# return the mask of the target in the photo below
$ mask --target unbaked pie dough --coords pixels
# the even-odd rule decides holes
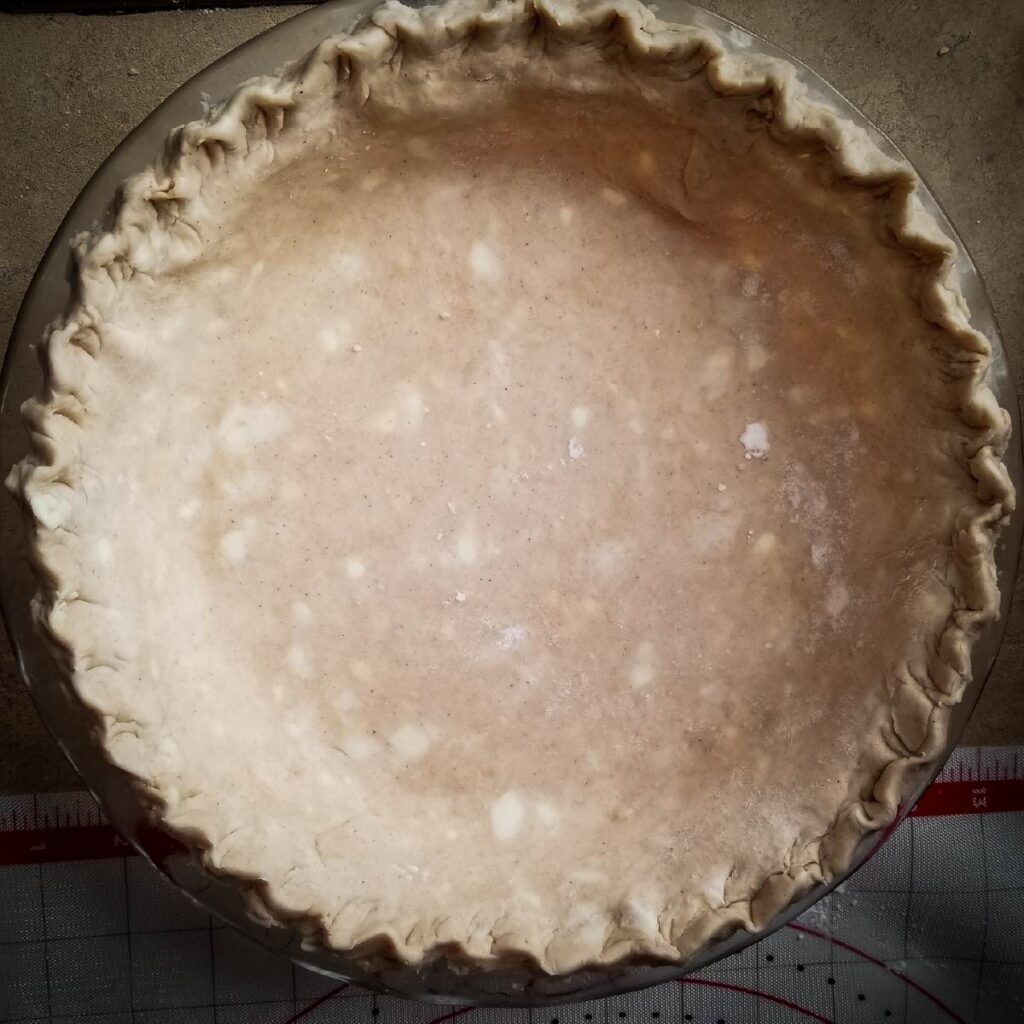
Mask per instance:
[[[552,973],[639,957],[677,962],[732,929],[757,929],[804,890],[843,869],[862,836],[891,822],[902,795],[944,745],[948,713],[970,679],[970,642],[999,611],[992,542],[1014,499],[1002,462],[1010,421],[984,383],[990,343],[972,328],[953,273],[954,247],[919,205],[912,171],[882,155],[860,129],[807,97],[793,66],[731,50],[709,31],[663,24],[634,0],[576,6],[545,0],[453,3],[417,12],[389,2],[354,33],[332,38],[279,76],[250,81],[206,118],[175,131],[160,160],[127,183],[111,223],[77,242],[73,304],[47,338],[47,391],[26,408],[36,452],[9,479],[30,510],[41,585],[37,614],[114,762],[134,775],[160,821],[200,849],[207,866],[246,885],[254,914],[299,925],[312,943],[409,964],[440,956],[484,966],[521,960]]]

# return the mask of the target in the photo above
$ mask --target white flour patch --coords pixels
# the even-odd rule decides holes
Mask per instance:
[[[292,620],[295,625],[302,626],[310,624],[314,618],[313,613],[309,605],[301,601],[293,602],[291,609],[292,613]]]
[[[536,815],[544,825],[551,826],[556,825],[560,819],[560,815],[556,807],[549,802],[545,801],[538,801],[535,806]]]
[[[585,448],[582,441],[579,437],[573,436],[568,443],[568,453],[570,458],[574,460],[578,459],[584,456],[585,452]]]
[[[200,510],[201,506],[201,500],[194,497],[180,505],[177,511],[179,518],[185,521],[190,521],[194,519]]]
[[[590,418],[590,413],[587,407],[580,405],[573,408],[571,415],[571,419],[574,427],[578,429],[583,429],[587,424]]]
[[[331,328],[324,328],[319,331],[318,336],[318,340],[321,347],[327,354],[336,354],[340,349],[342,344],[340,335],[337,331]]]
[[[497,839],[504,841],[514,838],[521,830],[525,815],[525,809],[522,799],[516,791],[510,789],[492,803],[490,811],[492,830]]]
[[[361,682],[367,683],[371,681],[373,676],[372,670],[369,664],[364,660],[354,659],[349,662],[349,669],[353,677]]]
[[[240,530],[234,530],[222,535],[219,545],[220,554],[225,561],[232,565],[239,565],[245,561],[248,555],[248,541],[244,532]]]
[[[850,601],[850,594],[846,586],[841,583],[833,583],[830,587],[826,599],[826,611],[833,618],[838,618],[848,606]]]
[[[256,446],[270,441],[281,435],[289,426],[289,418],[284,408],[271,404],[236,404],[229,409],[222,419],[218,428],[218,438],[221,448],[229,454],[240,454]]]
[[[655,680],[656,670],[656,655],[654,645],[645,641],[640,644],[635,653],[629,672],[631,686],[636,689],[645,687]]]
[[[495,379],[501,387],[507,387],[511,382],[510,360],[507,350],[503,344],[496,339],[492,338],[486,343],[491,356],[491,368]],[[514,330],[514,319],[510,317],[506,324],[505,330],[510,332]]]
[[[501,629],[499,633],[498,646],[501,650],[510,651],[519,648],[525,642],[527,635],[526,629],[523,625],[515,624]]]
[[[348,689],[342,689],[334,695],[332,702],[335,709],[341,713],[346,713],[355,709],[358,704],[358,699],[353,691]]]
[[[346,250],[336,254],[336,266],[340,276],[350,283],[355,283],[364,272],[366,264],[363,254],[355,250]]]
[[[354,734],[345,738],[340,745],[341,750],[353,760],[358,761],[366,761],[380,753],[381,745],[375,738],[361,734]]]
[[[739,439],[744,448],[746,459],[762,459],[768,455],[770,448],[767,429],[763,423],[754,422],[747,424]]]
[[[756,297],[761,290],[762,284],[762,280],[758,274],[747,274],[744,278],[741,284],[741,293],[745,298],[752,299]]]
[[[352,325],[342,317],[332,318],[332,326],[324,328],[316,336],[325,352],[332,355],[344,348],[351,348],[354,340],[352,336]]]
[[[417,724],[409,724],[400,728],[392,734],[388,741],[389,746],[395,754],[408,761],[415,760],[426,754],[431,745],[431,739],[426,729]]]
[[[457,540],[456,553],[459,561],[465,564],[470,564],[476,560],[478,552],[478,544],[476,538],[471,534],[464,534]]]
[[[816,542],[811,544],[810,553],[812,564],[818,569],[822,569],[826,568],[831,557],[831,549],[829,544],[821,542]]]
[[[490,282],[496,282],[502,278],[502,270],[498,258],[493,249],[483,240],[476,240],[471,246],[469,254],[469,264],[474,275],[479,279]]]
[[[286,663],[290,672],[302,679],[307,679],[311,677],[313,673],[311,664],[307,653],[304,648],[296,644],[290,647],[286,656]]]
[[[627,561],[627,552],[624,544],[616,541],[604,541],[595,547],[592,552],[592,558],[594,567],[600,575],[607,576],[616,575],[625,569]]]
[[[407,383],[403,383],[401,387],[402,395],[401,401],[404,408],[404,425],[408,430],[416,431],[421,428],[424,416],[428,410],[420,393]]]
[[[464,603],[467,599],[467,595],[461,591],[457,591],[454,596],[455,596],[455,601],[459,603]]]
[[[637,928],[643,932],[650,933],[656,933],[659,929],[658,914],[651,906],[636,899],[631,899],[625,903],[624,922]]]
[[[350,557],[346,562],[346,574],[349,579],[354,580],[358,580],[365,576],[366,572],[366,565],[362,560],[356,557]]]
[[[732,867],[721,867],[717,873],[709,876],[705,882],[703,890],[705,896],[712,906],[720,906],[726,902],[726,886],[728,879],[732,872]]]
[[[730,347],[722,347],[713,352],[707,357],[701,370],[700,383],[708,400],[714,400],[721,397],[735,381],[735,351]]]
[[[760,371],[767,365],[769,358],[768,352],[764,345],[758,340],[749,340],[746,344],[746,359],[748,370],[753,373]]]

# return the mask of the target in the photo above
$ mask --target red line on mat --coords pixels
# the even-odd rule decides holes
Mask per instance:
[[[820,1024],[835,1024],[832,1020],[775,994],[722,981],[689,977],[679,978],[679,984],[710,987],[747,995],[768,1001],[799,1013]]]
[[[451,1011],[428,1022],[428,1024],[441,1024],[473,1011],[477,1007],[471,1006],[462,1006]]]
[[[287,1020],[282,1024],[295,1024],[321,1005],[336,996],[349,987],[349,983],[344,983],[315,1000]],[[473,1006],[462,1006],[431,1020],[426,1024],[442,1024],[470,1012],[477,1008]]]
[[[846,942],[810,927],[795,923],[791,923],[786,927],[830,943],[848,951],[879,967],[903,981],[907,985],[925,997],[945,1013],[958,1024],[966,1024],[964,1019],[932,993],[903,973],[897,970],[886,963],[861,949]]]
[[[336,996],[349,987],[349,983],[342,983],[322,996],[314,1000],[283,1023],[286,1024],[295,1024],[319,1006]]]

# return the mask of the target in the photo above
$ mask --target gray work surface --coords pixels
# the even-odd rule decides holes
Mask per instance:
[[[1024,4],[1017,0],[861,0],[719,0],[706,5],[781,46],[821,73],[860,107],[907,153],[948,211],[986,280],[1021,391],[1024,386],[1024,197],[1020,174],[1024,161]],[[154,106],[197,71],[238,44],[302,8],[258,7],[240,10],[176,11],[120,16],[0,15],[0,337],[6,345],[17,309],[39,258],[72,201],[104,157]],[[50,740],[19,680],[5,638],[0,639],[0,794],[78,788],[77,778]],[[965,743],[991,745],[1024,743],[1024,602],[1020,586],[997,665],[968,728]]]

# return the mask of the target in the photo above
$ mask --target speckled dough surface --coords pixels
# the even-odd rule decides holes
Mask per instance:
[[[251,82],[206,120],[178,130],[157,166],[130,181],[110,229],[78,241],[76,301],[49,338],[50,390],[27,409],[37,453],[9,478],[33,514],[42,588],[37,613],[116,762],[137,776],[161,820],[195,843],[211,867],[246,881],[254,914],[300,923],[314,942],[412,962],[440,954],[484,964],[524,958],[553,973],[636,955],[678,960],[730,928],[757,928],[803,889],[842,868],[861,835],[889,822],[910,780],[943,745],[946,711],[968,681],[970,639],[998,610],[991,542],[1014,497],[1000,460],[1009,422],[983,384],[989,345],[970,328],[950,270],[953,249],[913,199],[914,176],[825,109],[807,102],[789,66],[728,53],[708,32],[662,25],[634,2],[572,7],[530,2],[412,10],[386,5],[356,34],[329,40],[281,77]]]

